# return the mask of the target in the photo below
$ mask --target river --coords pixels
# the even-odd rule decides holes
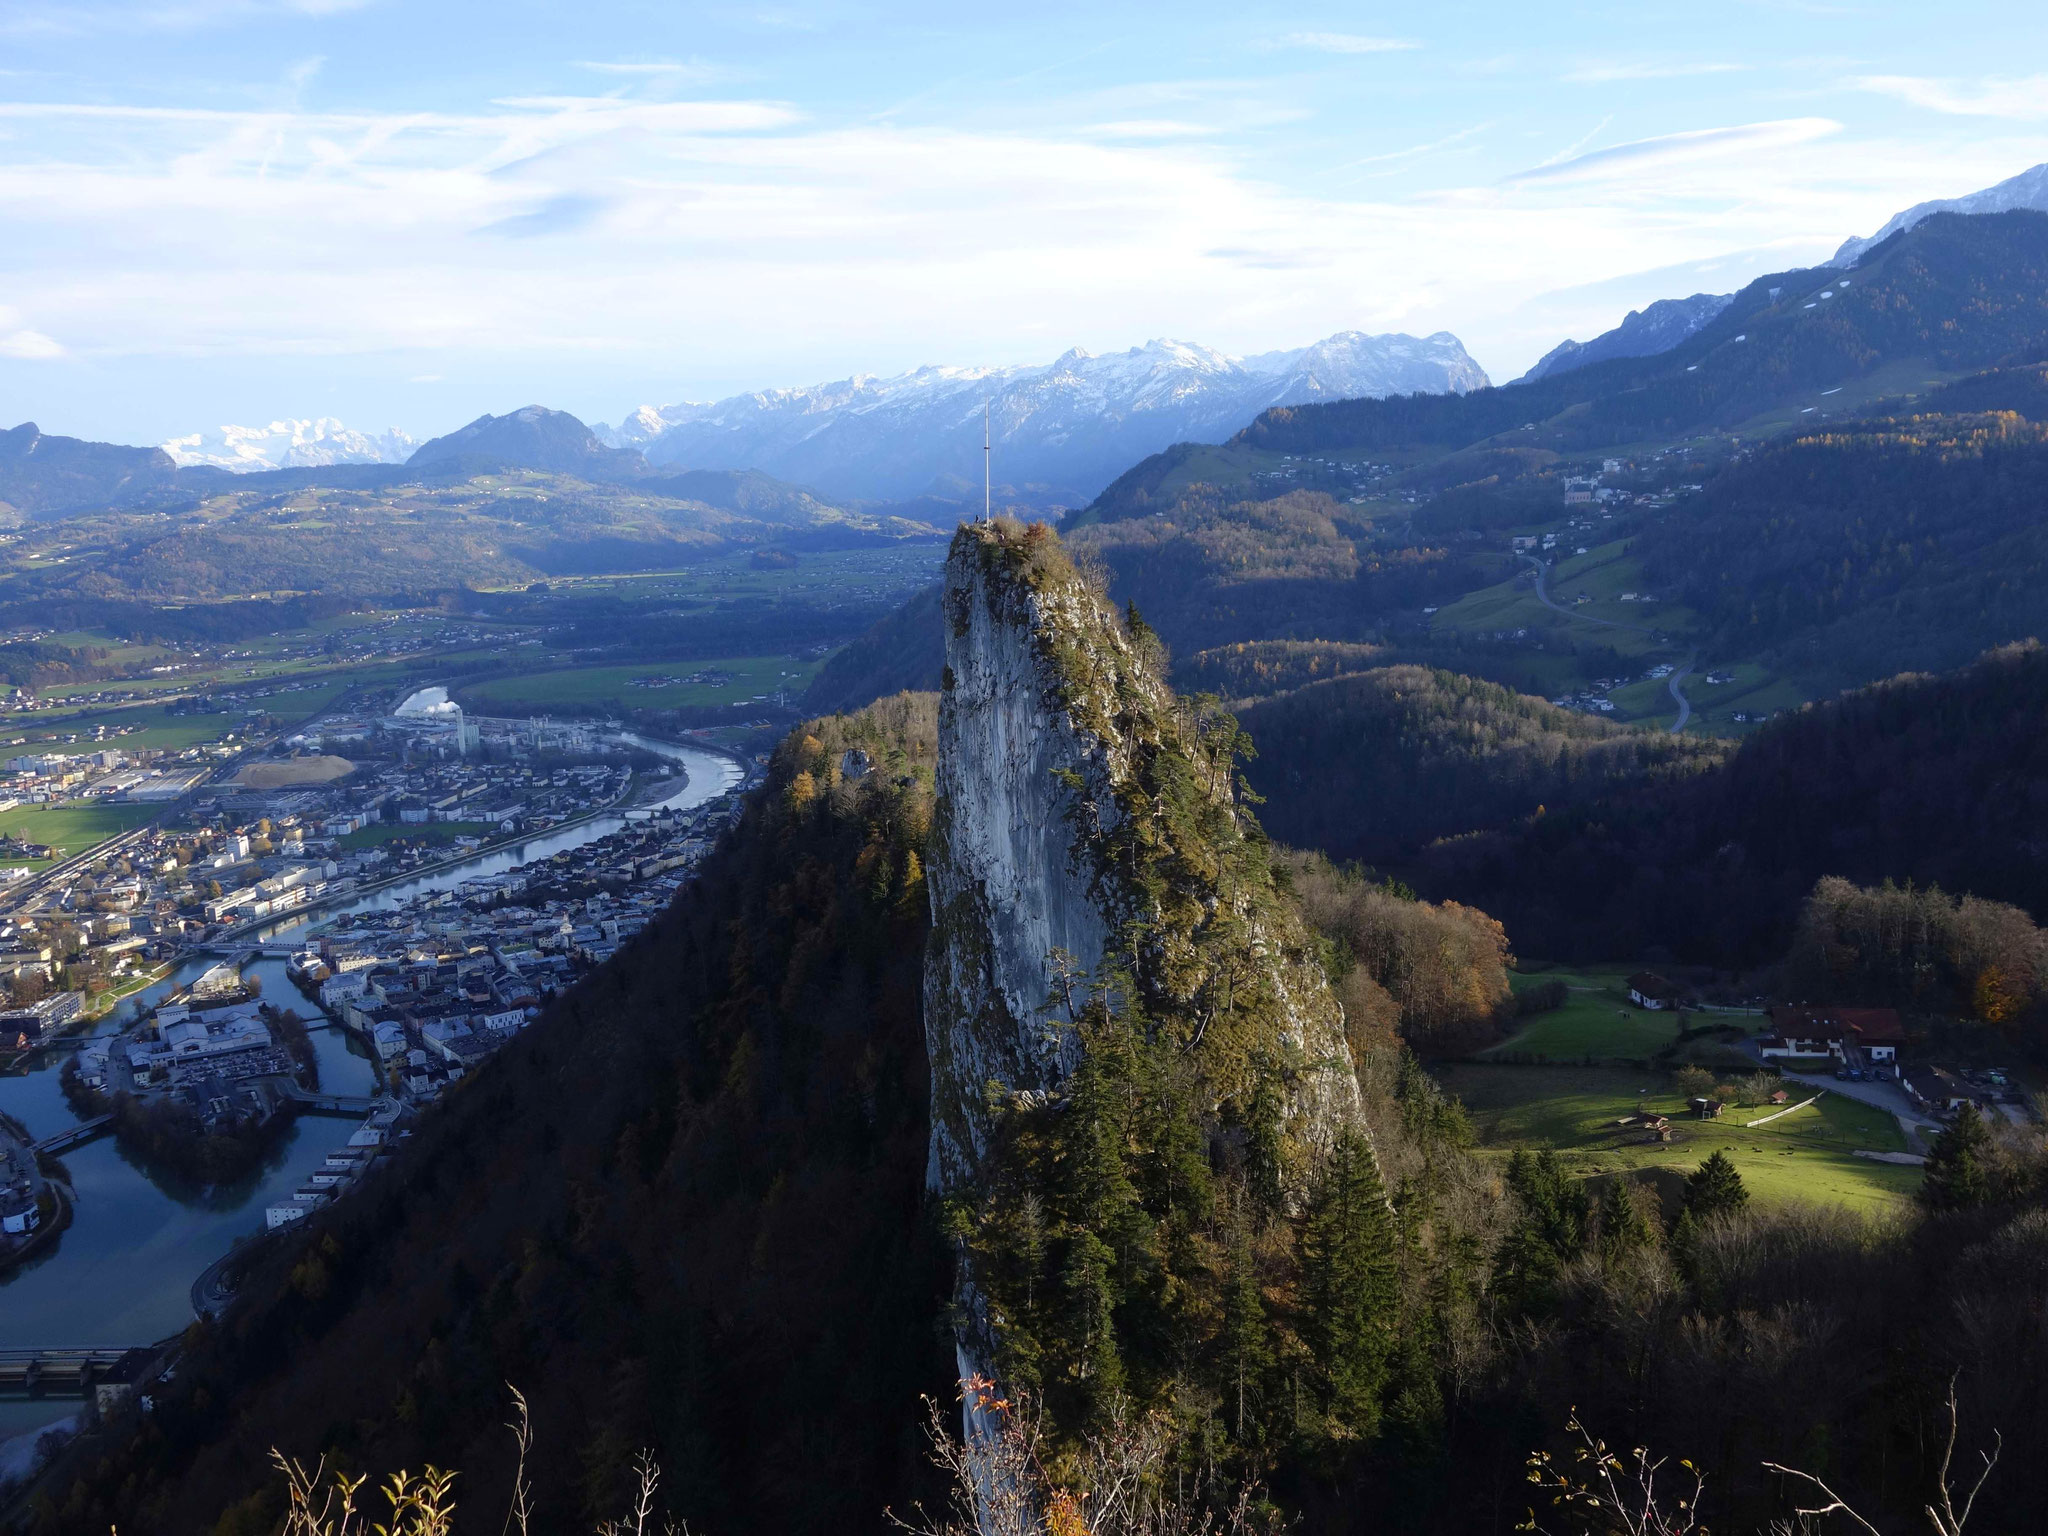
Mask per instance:
[[[260,1170],[231,1186],[192,1188],[140,1165],[107,1136],[62,1154],[76,1196],[72,1223],[53,1248],[0,1283],[0,1348],[149,1344],[179,1331],[192,1320],[189,1289],[197,1276],[241,1239],[262,1231],[264,1207],[291,1194],[357,1127],[352,1117],[299,1115]],[[389,888],[313,920],[322,923],[345,911],[378,910],[595,840],[624,826],[624,814],[608,814]],[[42,1138],[78,1122],[58,1087],[65,1051],[44,1053],[27,1071],[0,1076],[0,1108]],[[627,738],[678,763],[688,775],[687,785],[658,803],[663,808],[690,809],[739,784],[742,772],[731,759],[669,743]],[[337,1026],[311,1029],[323,1088],[359,1096],[374,1091],[374,1078],[366,1050]],[[116,1032],[213,962],[197,958],[119,1006],[92,1034]],[[75,1412],[75,1399],[0,1402],[0,1441]],[[244,970],[260,980],[263,997],[312,1016],[318,1010],[290,983],[281,960],[261,960]],[[266,936],[266,943],[292,942],[314,923],[302,922]]]

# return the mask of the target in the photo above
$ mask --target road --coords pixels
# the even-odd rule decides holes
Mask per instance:
[[[1605,627],[1613,627],[1654,636],[1656,632],[1650,628],[1578,613],[1573,609],[1562,606],[1550,598],[1547,592],[1547,564],[1535,556],[1524,553],[1519,557],[1528,563],[1535,574],[1535,590],[1540,602],[1554,611],[1580,622]]]
[[[1866,1080],[1862,1081],[1838,1080],[1830,1076],[1781,1070],[1781,1076],[1787,1080],[1824,1088],[1837,1095],[1854,1099],[1893,1114],[1902,1124],[1937,1132],[1942,1129],[1941,1124],[1916,1107],[1901,1089],[1889,1082]]]
[[[1668,691],[1678,704],[1679,712],[1670,734],[1677,735],[1683,731],[1693,710],[1680,685],[1694,669],[1697,651],[1689,653],[1685,662],[1672,673],[1668,680]]]
[[[1547,564],[1537,557],[1524,553],[1519,557],[1529,564],[1535,575],[1535,592],[1540,602],[1552,610],[1580,622],[1605,627],[1613,627],[1657,637],[1659,632],[1651,628],[1579,613],[1552,600],[1547,592]],[[1694,669],[1697,651],[1689,654],[1685,662],[1670,675],[1667,686],[1678,707],[1678,717],[1669,732],[1674,735],[1682,733],[1693,709],[1680,686]]]

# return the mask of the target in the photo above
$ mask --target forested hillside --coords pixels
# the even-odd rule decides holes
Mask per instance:
[[[1110,590],[1120,601],[1134,602],[1172,648],[1191,651],[1239,641],[1293,637],[1357,641],[1379,633],[1389,610],[1446,599],[1498,578],[1504,569],[1497,555],[1457,553],[1433,544],[1378,547],[1349,511],[1324,493],[1298,492],[1262,501],[1222,501],[1191,494],[1168,514],[1081,526],[1071,539],[1080,557],[1099,561],[1110,572]]]
[[[921,590],[850,643],[833,654],[808,688],[804,701],[807,708],[829,712],[861,709],[873,700],[900,691],[935,691],[939,684],[943,653],[939,585]]]
[[[1410,665],[1380,668],[1313,684],[1248,705],[1240,717],[1259,754],[1246,766],[1248,781],[1265,799],[1260,814],[1270,833],[1284,843],[1323,850],[1334,859],[1403,865],[1433,840],[1518,823],[1530,816],[1585,805],[1620,788],[1675,781],[1713,768],[1731,754],[1732,746],[1711,740],[1629,729],[1456,673]]]
[[[1589,957],[1635,954],[1659,945],[1683,958],[1723,966],[1758,965],[1786,952],[1802,901],[1820,876],[1837,875],[1865,883],[1911,880],[2048,912],[2048,650],[2029,644],[2002,649],[1951,676],[1904,676],[1776,720],[1711,771],[1629,786],[1512,828],[1449,840],[1426,851],[1414,878],[1427,890],[1475,903],[1502,919],[1523,954]]]
[[[2048,426],[2005,412],[1972,416],[1921,416],[1847,424],[1772,444],[1711,482],[1702,496],[1639,534],[1634,548],[1652,582],[1677,591],[1705,623],[1704,641],[1718,655],[1768,655],[1787,668],[1861,681],[1902,671],[1952,669],[1993,645],[2048,633]]]
[[[1678,347],[1458,396],[1399,397],[1274,408],[1226,445],[1182,444],[1132,467],[1067,526],[1109,568],[1114,586],[1181,652],[1257,640],[1397,642],[1403,656],[1563,695],[1626,684],[1645,657],[1629,633],[1656,637],[1663,662],[1748,663],[1771,678],[1773,707],[1909,668],[1940,668],[2043,629],[2034,436],[2024,421],[1989,428],[1986,412],[2044,413],[2041,362],[2048,348],[2048,213],[1935,216],[1873,248],[1853,271],[1795,270],[1760,278]],[[1564,604],[1513,601],[1518,551],[1559,569],[1579,555],[1599,562],[1606,586]],[[1599,603],[1657,599],[1655,615]]]

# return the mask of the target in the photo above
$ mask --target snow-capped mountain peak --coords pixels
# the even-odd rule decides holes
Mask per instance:
[[[1177,440],[1227,438],[1271,405],[1394,393],[1468,391],[1490,382],[1452,334],[1370,336],[1352,330],[1303,347],[1242,357],[1172,338],[1154,338],[1124,351],[1096,354],[1074,346],[1047,364],[980,367],[929,365],[891,376],[857,374],[831,383],[759,391],[705,404],[642,406],[615,429],[596,429],[609,444],[643,449],[652,463],[690,468],[755,469],[842,496],[909,497],[956,479],[979,480],[981,410],[987,405],[997,444],[997,473],[1010,485],[1038,485],[1047,499],[1087,499],[1132,462]]]
[[[260,427],[229,425],[172,439],[160,445],[179,466],[208,466],[241,473],[287,468],[320,467],[342,464],[403,463],[417,445],[416,439],[394,427],[375,435],[352,430],[335,418],[280,419]]]
[[[1872,237],[1846,240],[1826,265],[1841,268],[1853,267],[1863,253],[1901,230],[1909,229],[1928,217],[1938,213],[1983,214],[2021,210],[2048,211],[2048,162],[2035,166],[1993,186],[1960,197],[1923,202],[1894,215]]]

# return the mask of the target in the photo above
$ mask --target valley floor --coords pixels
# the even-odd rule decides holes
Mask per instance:
[[[1547,1066],[1470,1062],[1441,1066],[1435,1074],[1445,1090],[1466,1105],[1482,1152],[1503,1155],[1519,1147],[1555,1150],[1569,1169],[1590,1176],[1661,1168],[1688,1174],[1716,1150],[1728,1154],[1754,1199],[1763,1204],[1806,1203],[1878,1211],[1904,1207],[1920,1184],[1920,1169],[1856,1157],[1856,1151],[1901,1152],[1907,1145],[1894,1118],[1880,1110],[1834,1093],[1763,1126],[1749,1127],[1743,1122],[1777,1112],[1768,1106],[1751,1109],[1730,1106],[1719,1120],[1696,1120],[1663,1072],[1639,1068]],[[1672,1141],[1660,1142],[1622,1120],[1643,1110],[1671,1117]],[[1794,1103],[1816,1090],[1801,1088]]]

